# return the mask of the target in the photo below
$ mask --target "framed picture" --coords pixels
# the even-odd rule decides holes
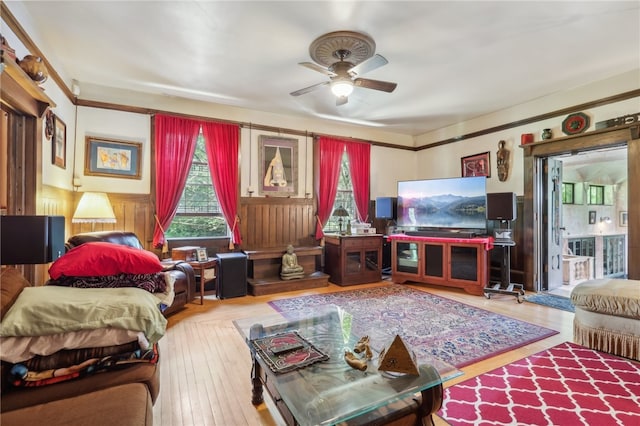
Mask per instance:
[[[197,258],[198,262],[204,262],[208,260],[207,248],[198,248],[197,251]]]
[[[53,164],[64,169],[66,168],[66,125],[59,117],[54,115],[53,117],[54,125],[53,135],[52,142],[52,164]]]
[[[628,212],[626,211],[620,211],[619,214],[619,226],[623,226],[624,227],[628,226]]]
[[[89,175],[111,177],[137,179],[141,179],[141,157],[142,143],[124,141],[87,136],[85,139],[85,175]]]
[[[276,137],[261,135],[259,138],[259,167],[260,173],[259,194],[271,196],[289,196],[297,194],[297,179],[298,175],[297,162],[297,148],[298,141],[295,139]]]
[[[591,224],[595,224],[596,222],[596,211],[589,211],[588,214],[588,223]]]
[[[490,152],[485,152],[479,154],[463,157],[462,156],[461,161],[462,177],[482,176],[491,177],[490,156]]]

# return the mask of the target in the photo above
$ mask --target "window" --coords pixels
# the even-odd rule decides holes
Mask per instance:
[[[347,224],[356,217],[356,209],[349,167],[349,159],[345,150],[342,157],[337,193],[332,212],[337,208],[342,207],[348,212],[348,216],[342,218],[342,231],[347,230]],[[340,229],[340,217],[333,216],[333,212],[322,231],[328,233],[337,233]]]
[[[210,237],[221,237],[228,236],[228,228],[221,212],[211,179],[205,147],[203,134],[201,132],[197,139],[194,156],[185,187],[178,206],[176,215],[166,233],[167,238]]]
[[[563,204],[574,204],[574,195],[575,185],[572,183],[563,183],[562,186],[562,200]]]
[[[595,205],[604,205],[604,186],[600,185],[590,185],[588,195],[588,204]]]

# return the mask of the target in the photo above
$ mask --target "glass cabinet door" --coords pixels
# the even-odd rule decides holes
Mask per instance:
[[[477,247],[450,245],[451,278],[456,279],[473,281],[477,281],[478,272],[477,267],[478,248]]]
[[[368,250],[370,251],[365,251],[365,267],[367,271],[378,271],[380,266],[379,264],[380,260],[378,257],[378,250]]]
[[[361,256],[361,251],[351,251],[346,253],[345,268],[345,274],[358,274],[362,271]]]
[[[444,278],[445,269],[444,268],[444,246],[441,244],[425,244],[424,247],[425,252],[424,261],[424,265],[425,269],[424,275],[432,277]]]
[[[396,270],[399,272],[418,274],[418,244],[410,242],[396,242],[397,253],[396,258]]]

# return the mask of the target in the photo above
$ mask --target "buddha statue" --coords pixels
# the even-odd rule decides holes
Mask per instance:
[[[285,253],[282,258],[281,275],[280,273],[281,279],[286,280],[295,279],[304,277],[304,272],[303,267],[298,264],[297,256],[294,252],[294,249],[292,245],[288,245],[286,253]]]

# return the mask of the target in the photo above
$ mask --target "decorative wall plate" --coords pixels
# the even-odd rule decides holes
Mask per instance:
[[[573,135],[581,133],[585,131],[589,127],[590,121],[590,117],[580,111],[579,113],[569,114],[562,123],[562,131],[567,135]]]

